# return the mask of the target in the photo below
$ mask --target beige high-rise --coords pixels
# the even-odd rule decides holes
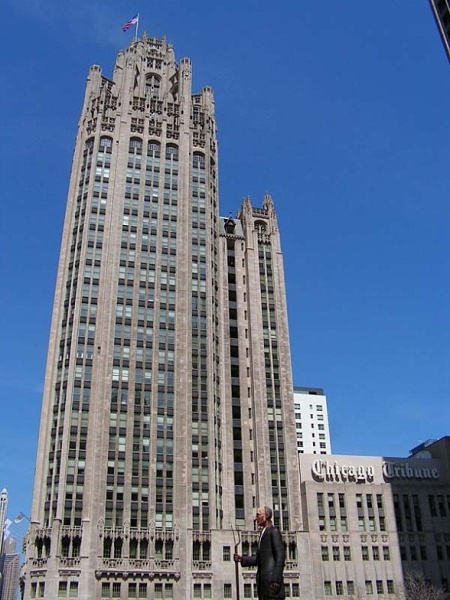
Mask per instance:
[[[257,542],[253,519],[256,505],[270,505],[288,544],[289,578],[298,582],[297,556],[308,551],[297,547],[302,523],[285,290],[279,234],[272,199],[267,195],[258,209],[246,198],[235,218],[218,217],[218,157],[213,92],[208,86],[193,95],[191,60],[176,61],[172,45],[146,36],[118,54],[112,78],[106,77],[98,66],[90,68],[76,141],[53,308],[30,527],[24,573],[24,597],[97,599],[104,598],[236,598],[233,530],[239,527],[244,551]],[[251,573],[239,574],[241,593],[251,580]]]

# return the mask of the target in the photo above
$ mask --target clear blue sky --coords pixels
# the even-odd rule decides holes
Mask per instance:
[[[420,441],[450,434],[449,239],[449,130],[450,70],[427,0],[307,2],[257,0],[214,2],[83,0],[4,0],[2,14],[0,115],[1,203],[0,233],[2,342],[1,353],[0,487],[9,488],[11,518],[21,511],[30,514],[33,472],[52,299],[73,146],[89,65],[100,64],[105,75],[111,75],[116,52],[128,45],[134,30],[122,34],[121,25],[139,11],[141,15],[140,30],[156,36],[165,35],[174,44],[177,58],[188,56],[193,60],[195,90],[210,84],[215,92],[220,141],[220,213],[236,212],[243,196],[250,195],[258,207],[266,191],[275,199],[284,252],[295,384],[324,387],[328,398],[333,451],[342,454],[404,456]]]

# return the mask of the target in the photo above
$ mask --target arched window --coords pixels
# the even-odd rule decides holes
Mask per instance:
[[[159,98],[160,96],[160,91],[161,81],[160,77],[154,74],[147,74],[145,81],[146,90],[152,97]]]
[[[160,158],[160,143],[156,141],[149,141],[148,144],[147,152],[147,156],[156,158]]]
[[[139,138],[134,137],[130,139],[129,146],[129,152],[132,153],[138,154],[142,154],[142,140]]]
[[[255,221],[255,228],[258,233],[265,233],[267,229],[267,226],[265,222],[258,220],[259,221]]]
[[[178,161],[178,148],[177,146],[172,144],[168,144],[166,147],[166,159],[176,161]]]
[[[113,140],[109,137],[104,136],[100,138],[99,147],[99,151],[102,152],[111,153],[112,151],[112,144]]]
[[[94,138],[92,137],[88,139],[85,144],[86,149],[90,150],[91,152],[94,146]]]
[[[205,167],[205,157],[203,154],[199,153],[194,153],[193,158],[193,167],[195,168],[204,169]]]

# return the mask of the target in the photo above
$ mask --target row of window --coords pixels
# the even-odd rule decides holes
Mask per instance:
[[[338,580],[333,583],[329,581],[324,581],[324,594],[328,596],[337,595],[337,596],[352,595],[363,593],[370,595],[395,594],[394,580],[365,580],[364,589],[358,589],[353,580],[342,581]],[[153,592],[152,598],[160,598],[169,599],[173,598],[173,583],[157,583],[153,584],[131,582],[133,583],[123,584],[128,586],[127,592],[129,599],[137,598],[146,599],[148,591]],[[121,598],[122,582],[103,582],[101,589],[101,599]],[[78,582],[59,581],[58,598],[78,598]],[[193,598],[212,598],[212,587],[210,583],[194,583]],[[298,583],[285,583],[285,597],[290,598],[300,598],[300,589]],[[31,586],[31,598],[45,598],[45,584],[33,582]],[[245,583],[244,588],[244,598],[258,598],[256,584]],[[223,598],[233,598],[233,584],[225,583],[223,587]]]
[[[329,517],[329,531],[334,532],[338,531],[338,524],[341,532],[349,532],[349,525],[347,516],[341,516],[338,521],[337,517]],[[358,531],[363,532],[367,531],[372,532],[377,531],[376,517],[369,517],[367,523],[364,517],[358,517]],[[318,520],[319,526],[319,531],[327,531],[327,520],[325,516],[320,516]],[[385,517],[379,517],[378,528],[379,526],[379,531],[386,531],[386,524]]]
[[[322,561],[329,561],[331,557],[333,561],[340,561],[342,556],[343,561],[351,561],[352,559],[350,546],[343,546],[342,551],[340,546],[334,545],[331,547],[324,545],[321,548],[321,553]],[[381,557],[385,560],[390,560],[390,550],[389,546],[382,546],[381,553],[380,552],[380,546],[372,546],[371,554],[372,560],[379,561]],[[363,561],[369,561],[370,557],[369,546],[361,546],[361,556]]]
[[[152,598],[160,598],[169,599],[173,598],[173,583],[155,583],[154,587],[146,583],[128,583],[127,598],[132,599],[136,598],[147,599],[148,591],[153,592]],[[78,598],[78,582],[72,582],[60,581],[58,588],[58,598]],[[121,598],[122,584],[119,582],[103,582],[101,590],[101,598]],[[212,598],[212,587],[210,583],[195,583],[193,590],[193,598]],[[300,598],[300,589],[298,583],[289,583],[285,584],[285,598]],[[31,598],[44,598],[45,588],[45,583],[32,583],[31,592]],[[256,584],[246,584],[244,586],[244,598],[258,598]],[[232,583],[225,583],[223,587],[223,598],[232,598],[233,588]]]
[[[387,580],[386,582],[382,580],[376,580],[375,583],[371,580],[366,580],[363,589],[358,589],[353,580],[347,580],[346,582],[342,581],[335,581],[334,584],[330,581],[324,581],[324,592],[326,596],[330,596],[334,595],[341,596],[347,595],[352,596],[356,594],[362,594],[371,595],[375,594],[380,595],[387,593],[388,594],[395,594],[394,581],[392,580]]]
[[[417,547],[413,545],[407,546],[401,545],[400,548],[401,561],[425,561],[429,559],[429,558],[426,546],[421,545]],[[446,545],[444,548],[442,545],[436,545],[436,556],[438,560],[450,560],[450,545]]]

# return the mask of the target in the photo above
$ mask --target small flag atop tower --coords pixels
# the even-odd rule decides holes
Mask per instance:
[[[122,30],[123,32],[127,32],[130,28],[133,25],[137,25],[139,20],[139,13],[137,13],[134,17],[129,20],[123,25]]]

